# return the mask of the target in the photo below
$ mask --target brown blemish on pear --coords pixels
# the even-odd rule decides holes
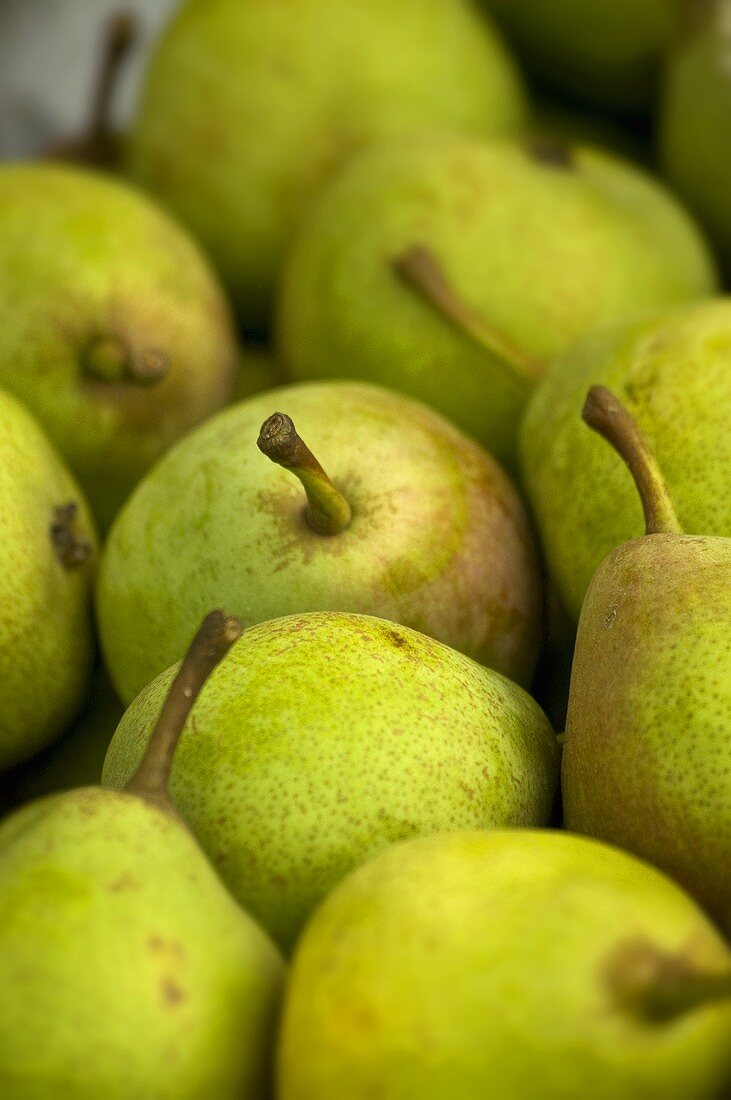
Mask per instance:
[[[77,529],[78,507],[77,502],[72,501],[55,507],[49,529],[49,533],[56,558],[67,569],[75,569],[90,557],[92,549],[91,544],[82,537]]]

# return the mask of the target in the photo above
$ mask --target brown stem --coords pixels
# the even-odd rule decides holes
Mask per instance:
[[[513,388],[527,392],[532,379],[543,374],[543,362],[531,355],[490,324],[459,297],[433,253],[428,248],[417,244],[392,261],[393,270],[406,285],[417,292],[451,324],[498,360]]]
[[[644,512],[647,535],[662,533],[683,533],[666,485],[654,455],[647,441],[633,417],[612,393],[605,386],[595,385],[589,391],[581,416],[586,424],[603,437],[616,451],[630,470],[640,496]]]
[[[131,13],[122,12],[112,16],[107,26],[104,48],[92,98],[91,110],[86,133],[80,141],[87,160],[93,164],[107,163],[110,149],[115,141],[110,119],[112,102],[118,85],[120,73],[135,41],[137,33],[136,21]]]
[[[174,812],[168,790],[168,785],[173,758],[186,721],[199,694],[210,674],[242,632],[242,624],[238,619],[217,609],[206,616],[191,643],[176,674],[140,764],[123,789],[169,812]]]
[[[295,474],[301,482],[305,490],[308,503],[304,514],[309,525],[317,534],[332,535],[340,533],[349,525],[352,515],[350,504],[334,485],[310,450],[299,436],[291,419],[285,414],[275,413],[263,423],[257,442],[259,449],[272,461]]]
[[[51,540],[55,554],[59,562],[67,569],[76,568],[90,557],[92,549],[91,544],[80,536],[76,528],[76,521],[78,513],[78,504],[72,501],[55,507],[49,530]]]
[[[731,1000],[731,967],[716,971],[702,970],[690,959],[680,953],[673,954],[662,951],[650,941],[641,938],[623,943],[610,961],[606,976],[617,999],[626,1007],[650,1020],[660,1022],[674,1019],[688,1012],[707,1007],[720,1001]]]

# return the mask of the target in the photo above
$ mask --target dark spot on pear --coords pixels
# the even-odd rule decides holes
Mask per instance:
[[[56,556],[59,562],[67,569],[75,568],[88,559],[91,553],[91,545],[81,537],[77,529],[78,504],[72,501],[55,507],[49,528],[50,539]]]
[[[534,137],[527,142],[526,147],[529,156],[538,163],[547,167],[567,170],[576,168],[571,150],[565,145],[554,138],[544,137]]]
[[[163,997],[167,1004],[173,1006],[178,1004],[185,1000],[185,995],[182,989],[171,978],[164,978],[161,983]]]

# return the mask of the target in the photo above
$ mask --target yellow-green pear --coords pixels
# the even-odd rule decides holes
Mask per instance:
[[[94,649],[91,615],[91,593],[96,560],[96,534],[87,504],[76,482],[33,418],[14,398],[0,390],[0,683],[0,772],[36,753],[65,729],[82,704],[92,670]]]
[[[642,506],[633,483],[609,448],[582,424],[581,412],[589,387],[596,383],[609,387],[637,421],[658,459],[683,530],[690,534],[731,537],[731,497],[728,486],[731,463],[731,376],[728,349],[731,344],[731,298],[716,298],[592,333],[556,359],[529,402],[520,430],[521,477],[531,504],[549,573],[571,618],[577,623],[588,585],[603,559],[620,544],[643,533]]]
[[[86,169],[52,163],[0,165],[0,384],[12,392],[34,413],[81,483],[101,526],[105,528],[142,474],[175,439],[227,402],[232,392],[238,350],[229,305],[203,254],[193,240],[145,197],[121,183]]]
[[[399,138],[433,128],[484,136],[518,130],[524,118],[524,95],[520,76],[496,32],[466,0],[251,0],[186,0],[165,30],[152,59],[128,145],[126,164],[130,176],[172,210],[204,244],[228,286],[247,329],[264,327],[282,259],[296,224],[320,187],[356,150],[389,137]]]
[[[286,260],[277,300],[275,342],[286,375],[292,379],[356,378],[385,385],[426,401],[483,444],[502,462],[514,461],[518,421],[532,388],[545,373],[547,362],[588,332],[652,309],[666,308],[713,293],[716,285],[713,263],[698,230],[674,197],[646,172],[609,154],[583,146],[567,147],[553,140],[487,141],[442,134],[383,144],[355,157],[323,192],[298,231]]]
[[[321,905],[304,932],[293,961],[278,1048],[278,1100],[484,1100],[587,1100],[719,1100],[731,1085],[731,949],[682,889],[651,867],[612,847],[561,832],[496,830],[491,832],[452,832],[395,845],[348,876]]]
[[[731,538],[683,534],[658,462],[630,414],[605,387],[592,387],[583,413],[588,424],[607,439],[629,467],[645,514],[646,535],[624,543],[603,561],[589,586],[579,622],[567,716],[562,782],[565,819],[569,828],[614,842],[658,865],[687,887],[731,933],[731,548]]]
[[[286,947],[291,947],[312,909],[349,870],[397,839],[454,828],[546,824],[551,808],[558,765],[557,741],[539,706],[520,687],[443,645],[401,625],[362,615],[313,613],[262,623],[247,630],[213,675],[183,735],[171,777],[171,795],[236,898]],[[114,735],[104,767],[104,783],[117,787],[125,783],[141,757],[174,673],[174,667],[158,678],[135,700]]]
[[[143,762],[123,791],[88,787],[35,800],[0,825],[0,1094],[4,1100],[204,1100],[265,1100],[270,1094],[270,1053],[283,977],[283,961],[267,936],[228,894],[167,797],[167,778],[179,731],[208,673],[240,632],[241,624],[218,611],[208,616],[193,642],[170,689]]]
[[[436,413],[421,404],[379,387],[343,382],[291,386],[257,395],[222,412],[178,443],[143,480],[119,516],[106,543],[97,590],[97,612],[105,658],[119,695],[127,701],[180,657],[186,641],[206,607],[224,603],[248,625],[305,611],[353,611],[399,621],[434,637],[522,683],[529,683],[538,650],[541,630],[541,578],[528,517],[511,481],[489,455]]]

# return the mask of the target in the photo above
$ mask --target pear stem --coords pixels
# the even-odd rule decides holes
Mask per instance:
[[[425,246],[416,244],[392,261],[393,270],[407,286],[416,291],[450,323],[479,346],[482,350],[486,350],[500,362],[513,387],[527,392],[530,384],[529,379],[540,376],[543,372],[543,362],[531,355],[488,322],[459,297],[433,253]]]
[[[664,953],[652,943],[640,940],[622,945],[620,957],[615,958],[609,977],[614,991],[623,1003],[648,1019],[660,1022],[677,1018],[688,1012],[708,1007],[720,1001],[731,1000],[731,968],[717,971],[701,971],[683,955]]]
[[[262,453],[272,461],[295,474],[303,485],[307,498],[305,517],[312,530],[321,535],[336,535],[347,528],[352,518],[351,505],[334,485],[315,457],[297,433],[293,421],[285,414],[275,413],[262,424],[257,444]]]
[[[180,737],[193,705],[210,674],[244,630],[239,620],[219,609],[209,613],[203,621],[182,661],[163,706],[140,764],[123,789],[169,812],[175,812],[167,789],[173,760]]]
[[[635,420],[608,388],[596,384],[589,391],[582,413],[584,422],[605,439],[621,457],[629,469],[635,482],[643,507],[647,535],[662,533],[683,533],[663,477],[651,448]]]
[[[112,103],[123,65],[135,41],[137,29],[135,20],[131,14],[122,12],[112,16],[107,26],[103,52],[92,98],[92,105],[86,134],[82,140],[84,159],[94,164],[106,163],[113,137],[110,119]]]

